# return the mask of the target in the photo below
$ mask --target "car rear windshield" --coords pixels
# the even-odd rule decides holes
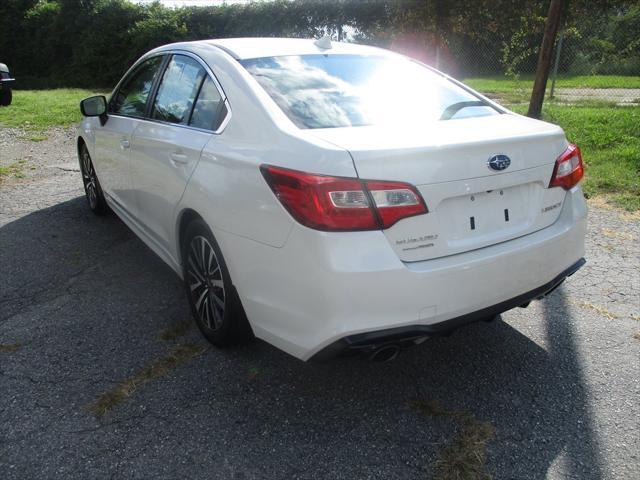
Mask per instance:
[[[420,64],[409,59],[356,55],[315,55],[266,57],[242,60],[242,65],[250,72],[290,119],[300,128],[328,128],[373,125],[385,125],[394,126],[411,125],[416,126],[434,121],[499,114],[500,112],[460,86]]]

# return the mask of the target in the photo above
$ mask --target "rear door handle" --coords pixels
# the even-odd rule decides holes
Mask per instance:
[[[123,139],[120,141],[122,149],[126,149],[130,148],[130,144],[129,140],[125,139]]]
[[[183,153],[178,151],[179,152],[174,152],[170,154],[170,158],[173,164],[176,165],[183,165],[189,162],[186,154]]]

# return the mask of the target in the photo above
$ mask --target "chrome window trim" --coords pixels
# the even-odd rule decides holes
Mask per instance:
[[[213,82],[226,108],[227,112],[224,118],[216,130],[208,129],[204,129],[187,125],[173,123],[150,118],[146,116],[142,117],[137,117],[126,115],[111,113],[107,113],[110,116],[140,120],[163,125],[174,126],[217,135],[222,133],[231,119],[232,111],[227,96],[217,78],[207,63],[194,53],[185,50],[175,49],[169,49],[147,55],[139,59],[123,76],[114,89],[108,102],[110,102],[122,83],[135,68],[145,61],[153,57],[161,55],[184,55],[192,58],[198,62]],[[155,93],[150,100],[154,102],[157,95],[157,88]],[[165,68],[160,74],[164,75]]]

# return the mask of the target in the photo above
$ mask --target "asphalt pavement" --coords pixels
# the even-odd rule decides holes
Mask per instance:
[[[472,468],[472,478],[521,479],[640,479],[640,218],[591,203],[586,266],[546,299],[506,313],[494,322],[471,325],[446,338],[435,338],[406,351],[391,363],[372,363],[360,358],[345,358],[322,364],[305,364],[262,342],[225,350],[210,347],[193,327],[180,280],[115,215],[99,218],[90,213],[84,200],[71,130],[52,130],[47,141],[35,144],[6,129],[0,135],[0,156],[5,161],[28,158],[23,178],[6,178],[0,186],[0,479],[198,478],[221,479],[421,479],[450,476],[458,461]]]

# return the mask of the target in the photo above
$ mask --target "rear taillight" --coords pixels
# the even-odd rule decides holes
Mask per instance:
[[[380,181],[364,181],[365,185],[374,201],[375,207],[381,222],[382,228],[388,228],[401,219],[412,216],[423,214],[428,212],[427,208],[419,192],[411,185],[404,183]]]
[[[559,186],[568,191],[579,182],[583,176],[584,171],[581,153],[579,148],[575,145],[570,144],[562,155],[557,159],[551,179],[549,187],[554,187]]]
[[[362,181],[358,179],[317,175],[263,164],[260,169],[266,181],[285,208],[299,223],[314,229],[326,231],[348,231],[371,230],[388,228],[401,219],[410,216],[427,213],[427,208],[420,194],[413,186],[405,183],[378,181]]]

